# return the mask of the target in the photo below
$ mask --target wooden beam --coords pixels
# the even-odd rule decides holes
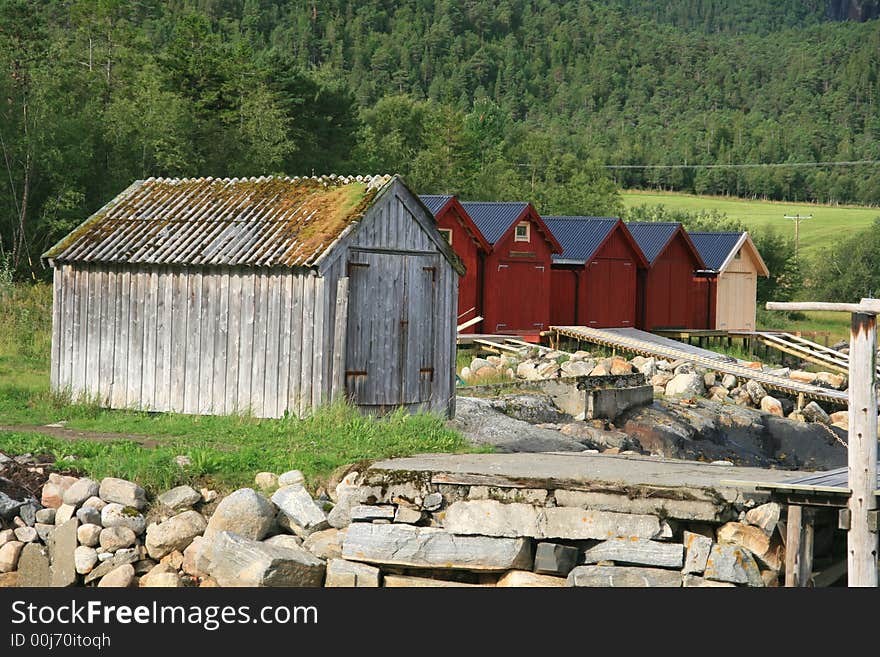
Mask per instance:
[[[467,321],[457,326],[457,332],[460,332],[465,329],[484,320],[482,316],[478,316]]]
[[[877,394],[875,385],[877,348],[876,315],[857,312],[852,315],[850,345],[848,457],[850,497],[851,526],[848,532],[848,586],[859,587],[876,587],[878,583],[877,562],[878,536],[876,530],[870,527],[869,518],[877,510],[877,500],[875,494],[877,470]]]
[[[785,552],[785,587],[804,587],[811,586],[812,563],[813,557],[813,525],[811,512],[798,505],[789,505],[787,510]]]
[[[766,310],[795,311],[823,311],[856,313],[873,315],[880,314],[880,299],[863,299],[858,304],[848,303],[804,302],[766,302]]]

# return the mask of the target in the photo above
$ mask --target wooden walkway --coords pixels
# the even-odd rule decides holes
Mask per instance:
[[[550,331],[558,336],[564,336],[646,356],[651,356],[674,360],[686,360],[725,374],[730,374],[743,381],[753,379],[766,388],[783,392],[789,395],[847,405],[848,397],[846,392],[835,390],[798,382],[747,367],[739,361],[728,356],[635,329],[597,329],[581,326],[551,326]]]

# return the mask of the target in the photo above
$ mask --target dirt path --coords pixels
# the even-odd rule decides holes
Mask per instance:
[[[127,440],[138,444],[143,447],[152,448],[159,446],[159,441],[138,434],[106,433],[41,425],[0,425],[0,432],[13,432],[38,433],[55,438],[72,441],[77,440],[89,440],[99,442],[106,442],[118,440]]]

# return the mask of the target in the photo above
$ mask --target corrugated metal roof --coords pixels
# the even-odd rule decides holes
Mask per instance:
[[[362,217],[380,189],[392,180],[392,176],[290,178],[271,177],[227,179],[149,179],[135,183],[44,254],[44,258],[61,261],[203,265],[277,266],[313,266],[319,257],[348,226]]]
[[[488,242],[492,245],[499,240],[522,214],[529,204],[525,202],[462,202],[461,204]]]
[[[563,248],[563,254],[553,256],[553,261],[566,260],[585,262],[591,259],[599,247],[618,223],[619,219],[608,217],[565,216],[544,216],[543,220]]]
[[[650,264],[658,257],[681,224],[672,222],[626,222],[626,226]]]
[[[743,232],[688,232],[691,239],[708,269],[718,271],[741,239]]]
[[[435,216],[437,212],[444,207],[453,196],[451,195],[420,195],[419,198],[431,212]]]

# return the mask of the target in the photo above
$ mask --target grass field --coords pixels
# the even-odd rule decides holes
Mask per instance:
[[[794,221],[784,219],[784,215],[813,215],[812,219],[805,220],[800,223],[800,252],[807,257],[818,255],[824,245],[833,240],[838,240],[852,232],[869,227],[876,218],[880,218],[880,208],[803,204],[769,201],[754,201],[729,197],[700,196],[676,193],[655,192],[633,190],[621,193],[625,207],[636,207],[642,205],[663,205],[670,209],[679,209],[691,211],[716,210],[756,228],[774,227],[794,236]]]
[[[307,419],[286,418],[273,421],[245,416],[197,416],[102,409],[87,400],[77,403],[49,391],[49,369],[52,293],[48,285],[0,285],[0,425],[19,427],[12,431],[0,431],[0,452],[51,454],[66,467],[72,467],[96,479],[110,475],[133,479],[155,493],[181,483],[203,483],[225,490],[252,484],[256,472],[269,471],[279,473],[295,468],[302,471],[313,488],[323,483],[336,468],[361,461],[420,453],[472,451],[460,434],[446,427],[441,417],[397,412],[379,420],[364,416],[350,405],[340,404],[326,407]],[[115,433],[133,435],[137,439],[77,440],[48,436],[26,428],[62,422],[65,429],[96,433]],[[187,456],[191,464],[182,468],[174,459],[180,455]]]

